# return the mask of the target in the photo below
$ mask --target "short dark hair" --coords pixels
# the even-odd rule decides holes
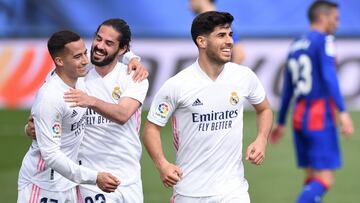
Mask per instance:
[[[96,35],[97,34],[101,26],[106,25],[106,26],[110,26],[116,30],[119,34],[118,40],[119,42],[119,48],[125,48],[123,47],[127,46],[127,51],[131,50],[130,49],[131,33],[131,31],[129,25],[123,19],[115,18],[114,19],[110,19],[106,20],[101,24],[98,27],[96,31]]]
[[[64,50],[66,44],[80,40],[81,38],[78,34],[68,30],[62,30],[64,31],[59,31],[52,34],[47,43],[48,50],[52,58],[55,58],[59,52]]]
[[[191,32],[192,38],[195,44],[197,45],[197,44],[196,40],[198,36],[203,35],[207,35],[214,31],[215,27],[224,25],[229,24],[230,26],[234,19],[232,15],[231,14],[227,12],[209,11],[200,14],[196,16],[192,23]]]
[[[323,0],[319,0],[314,2],[313,2],[311,6],[309,7],[308,12],[308,18],[311,23],[317,21],[319,14],[326,13],[328,13],[331,9],[336,8],[338,8],[338,4],[333,2]]]

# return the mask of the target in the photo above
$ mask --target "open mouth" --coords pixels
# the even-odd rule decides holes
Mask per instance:
[[[100,57],[106,56],[106,52],[103,50],[98,49],[94,49],[94,55]]]

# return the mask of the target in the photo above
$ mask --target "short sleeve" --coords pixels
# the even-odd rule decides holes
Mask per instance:
[[[249,74],[249,93],[247,97],[247,100],[252,104],[258,104],[262,102],[265,98],[266,95],[265,92],[264,88],[261,83],[259,79],[254,72],[250,71]]]
[[[160,89],[155,96],[152,102],[147,118],[150,121],[160,126],[165,126],[169,119],[172,115],[178,105],[179,92],[180,92],[179,88],[174,87],[173,83],[168,80]]]
[[[129,97],[135,99],[141,103],[142,105],[144,101],[148,90],[149,84],[147,79],[140,82],[134,82],[131,78],[129,81],[130,84],[129,85],[121,96],[122,97]],[[132,76],[131,74],[130,76]]]

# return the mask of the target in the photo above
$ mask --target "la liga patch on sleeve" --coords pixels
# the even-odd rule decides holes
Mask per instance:
[[[155,117],[156,116],[160,118],[163,119],[167,117],[170,110],[170,105],[166,102],[162,102],[158,105],[157,106],[155,113]]]
[[[52,134],[53,138],[60,138],[61,136],[61,123],[57,121],[52,125]]]

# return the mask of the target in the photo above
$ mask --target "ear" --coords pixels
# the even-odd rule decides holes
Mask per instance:
[[[327,15],[324,13],[320,13],[318,16],[318,22],[324,23],[327,22]]]
[[[118,56],[122,56],[124,54],[128,51],[128,46],[125,45],[123,48],[119,49],[118,54]]]
[[[198,45],[198,47],[203,49],[206,48],[207,44],[207,41],[205,36],[198,36],[196,39],[196,41]]]
[[[54,62],[56,66],[64,66],[64,63],[61,57],[57,56],[54,58]]]

